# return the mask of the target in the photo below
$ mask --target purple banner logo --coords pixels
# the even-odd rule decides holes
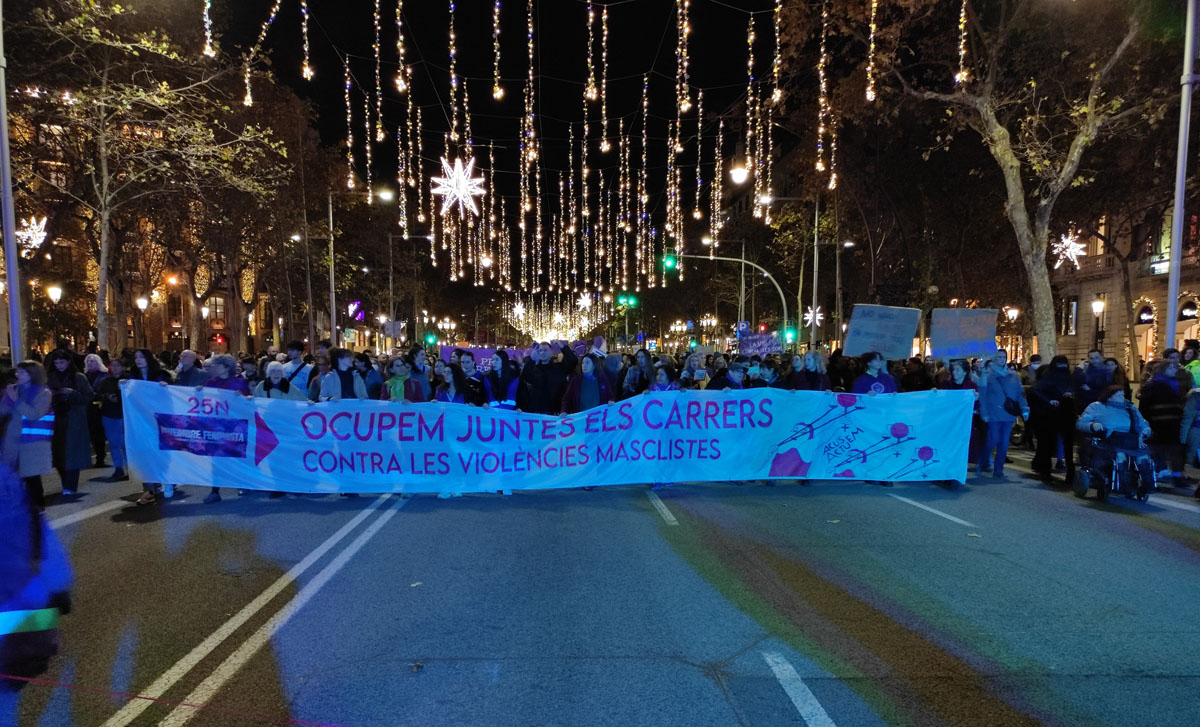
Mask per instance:
[[[177,415],[155,413],[158,426],[160,450],[179,450],[199,455],[246,458],[249,425],[246,420],[220,417]]]

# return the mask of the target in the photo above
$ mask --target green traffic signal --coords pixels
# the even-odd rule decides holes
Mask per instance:
[[[665,255],[663,261],[664,268],[669,270],[675,268],[677,263],[676,258],[672,255]]]
[[[627,299],[627,304],[631,307],[636,307],[638,303],[637,299],[630,295]]]
[[[697,340],[693,338],[689,342],[689,349],[694,349],[696,348],[698,344]]]
[[[426,333],[425,340],[426,344],[432,346],[436,341],[436,335],[432,333]]]
[[[626,305],[628,300],[627,296],[622,295],[618,297],[617,301],[619,305]]]
[[[790,328],[785,330],[785,339],[787,343],[791,343],[795,341],[796,335],[796,331]]]

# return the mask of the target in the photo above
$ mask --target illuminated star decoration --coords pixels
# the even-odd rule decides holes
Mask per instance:
[[[1054,269],[1058,269],[1064,261],[1069,259],[1076,269],[1080,268],[1078,258],[1086,254],[1086,249],[1084,245],[1080,243],[1073,233],[1067,233],[1062,235],[1059,242],[1053,244],[1051,251],[1057,256],[1057,260]]]
[[[443,215],[457,202],[460,214],[465,217],[465,212],[468,207],[474,215],[479,216],[479,211],[473,197],[485,195],[485,191],[482,186],[484,177],[471,178],[475,161],[473,158],[468,159],[464,167],[462,159],[455,159],[453,167],[444,156],[441,160],[444,177],[433,177],[431,181],[439,185],[431,190],[432,194],[443,195],[443,205],[441,211]]]
[[[577,307],[581,310],[586,310],[590,308],[592,304],[591,296],[586,293],[581,293],[577,301]]]
[[[803,318],[805,325],[810,327],[822,325],[825,317],[819,305],[815,309],[810,306],[804,313]]]
[[[526,311],[524,303],[518,302],[513,309],[513,314],[515,318],[519,319],[524,318]]]
[[[40,220],[34,217],[20,220],[20,227],[16,232],[16,237],[27,256],[42,245],[45,241],[47,218],[43,216]]]

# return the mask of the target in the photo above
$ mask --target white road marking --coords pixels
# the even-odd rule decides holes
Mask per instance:
[[[274,615],[242,644],[199,685],[160,723],[160,727],[182,727],[199,713],[199,709],[209,702],[216,693],[268,643],[275,633],[341,570],[351,558],[385,526],[409,500],[397,498],[386,512],[380,516],[300,590],[294,598]]]
[[[763,657],[805,722],[810,727],[837,727],[833,721],[790,663],[781,655],[771,652],[762,652]]]
[[[157,679],[147,688],[138,692],[147,699],[133,699],[101,726],[104,727],[122,727],[132,723],[139,715],[198,664],[231,635],[362,523],[373,511],[382,506],[389,496],[383,494],[293,567]]]
[[[891,497],[961,525],[974,528],[978,526],[971,523],[948,514],[908,498],[890,493],[886,493]]]
[[[60,517],[50,521],[50,527],[55,530],[71,525],[94,516],[106,513],[114,510],[133,505],[133,503],[121,499],[117,499],[75,512],[71,514]]]
[[[1147,504],[1154,505],[1161,505],[1169,507],[1194,513],[1200,513],[1200,506],[1188,503],[1174,502],[1169,495],[1158,495],[1149,499]]]
[[[646,490],[647,495],[650,500],[665,522],[671,526],[678,526],[678,521],[669,510],[656,493],[652,490]]]

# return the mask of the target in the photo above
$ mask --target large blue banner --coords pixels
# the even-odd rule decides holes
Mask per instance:
[[[782,479],[913,480],[965,480],[973,401],[973,392],[936,391],[876,396],[772,389],[666,392],[644,395],[577,414],[556,417],[452,404],[408,404],[368,401],[310,403],[246,398],[221,390],[162,386],[153,382],[122,382],[130,463],[135,474],[146,481],[299,492],[461,492],[666,482]]]

